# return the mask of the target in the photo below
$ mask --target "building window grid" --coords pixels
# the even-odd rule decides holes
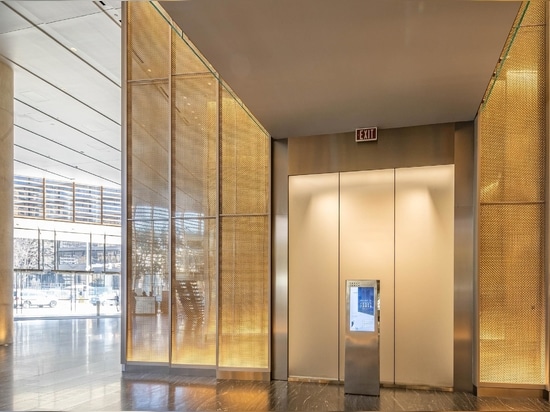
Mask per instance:
[[[120,189],[60,182],[45,179],[20,176],[14,176],[14,218],[27,218],[51,220],[59,220],[80,223],[120,226],[121,212],[121,194]]]

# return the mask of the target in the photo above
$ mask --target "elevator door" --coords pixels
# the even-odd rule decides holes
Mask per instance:
[[[381,279],[380,329],[381,381],[387,383],[452,387],[453,331],[454,170],[452,166],[442,166],[301,176],[292,176],[289,180],[289,376],[344,380],[344,284],[347,279]]]

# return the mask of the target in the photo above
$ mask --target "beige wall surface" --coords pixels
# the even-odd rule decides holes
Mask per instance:
[[[13,95],[14,91],[13,70],[0,60],[0,344],[8,344],[13,342],[13,298],[12,294],[13,276],[13,147]]]

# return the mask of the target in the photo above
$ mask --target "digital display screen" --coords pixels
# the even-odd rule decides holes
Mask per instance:
[[[350,331],[369,332],[375,332],[375,287],[354,286],[350,286],[349,301]]]

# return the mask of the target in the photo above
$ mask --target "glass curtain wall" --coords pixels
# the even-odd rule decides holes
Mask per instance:
[[[109,315],[118,314],[120,309],[120,280],[121,242],[120,236],[102,234],[69,232],[46,230],[14,228],[14,316],[18,318],[25,317],[87,315]]]
[[[127,342],[125,360],[129,363],[167,364],[177,367],[217,369],[251,369],[267,372],[269,365],[269,225],[269,136],[181,31],[156,3],[128,2],[127,7],[127,243]]]
[[[546,382],[546,297],[545,274],[546,152],[546,31],[545,2],[530,2],[522,6],[511,33],[479,114],[478,125],[479,181],[479,262],[478,302],[479,306],[479,387],[492,386],[534,385],[541,389]]]

